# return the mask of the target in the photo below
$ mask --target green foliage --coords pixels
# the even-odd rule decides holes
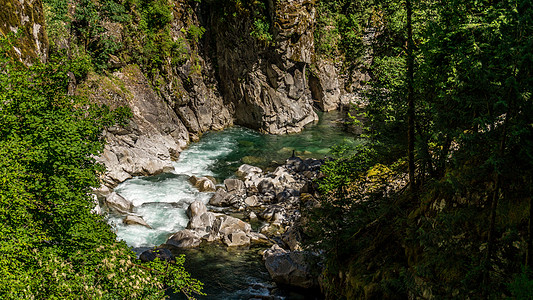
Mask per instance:
[[[196,44],[201,39],[206,30],[202,26],[190,25],[189,29],[187,31],[187,35],[190,40],[195,42]]]
[[[250,31],[250,35],[260,41],[266,42],[268,43],[272,41],[272,34],[269,33],[270,27],[268,23],[261,19],[256,19],[253,24],[253,28],[251,32]]]
[[[520,274],[516,275],[513,281],[509,284],[509,288],[511,292],[512,297],[515,299],[530,299],[533,294],[533,281],[531,271],[526,268],[524,268]]]
[[[434,297],[481,298],[530,297],[530,274],[521,271],[531,237],[527,231],[533,178],[533,138],[531,93],[533,86],[532,76],[533,8],[530,0],[497,2],[456,0],[452,1],[414,1],[413,30],[415,49],[414,87],[416,110],[416,136],[415,153],[418,194],[411,195],[397,175],[405,171],[402,162],[406,156],[407,99],[405,2],[381,2],[371,7],[373,22],[382,26],[373,46],[372,84],[367,108],[374,159],[392,170],[381,186],[368,186],[369,181],[353,175],[349,170],[360,163],[342,159],[325,167],[324,190],[334,190],[321,198],[321,209],[316,214],[318,236],[326,236],[330,241],[321,241],[328,254],[327,271],[330,285],[335,293],[342,287],[353,292],[349,298],[369,296],[367,286],[373,286],[376,298],[407,292],[417,298],[430,294]],[[354,13],[342,6],[328,6],[329,12],[340,11],[345,16]],[[326,22],[338,21],[336,14],[330,13]]]
[[[335,145],[331,149],[332,158],[326,161],[321,168],[321,172],[325,175],[320,182],[319,180],[319,190],[325,194],[332,191],[340,190],[346,187],[355,180],[371,166],[375,160],[375,153],[371,152],[374,150],[368,143],[363,143],[354,149],[350,145],[344,144]]]
[[[103,150],[103,139],[101,133],[104,127],[123,122],[132,113],[125,109],[113,111],[79,98],[67,95],[68,71],[84,69],[75,63],[55,60],[52,56],[50,63],[44,65],[37,63],[29,68],[4,56],[10,47],[7,38],[0,38],[0,223],[0,278],[0,298],[5,299],[125,299],[160,299],[165,297],[165,288],[170,287],[190,295],[200,291],[201,284],[189,276],[183,269],[183,257],[174,265],[159,261],[153,263],[148,267],[140,265],[132,251],[122,242],[117,242],[115,234],[102,217],[91,212],[96,205],[90,196],[91,188],[101,185],[97,176],[104,171],[103,166],[96,164],[94,157]]]

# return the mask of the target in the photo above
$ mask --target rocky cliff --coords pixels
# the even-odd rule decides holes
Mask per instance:
[[[13,56],[17,57],[22,61],[28,64],[36,60],[46,61],[48,53],[48,41],[46,33],[42,0],[26,0],[22,1],[4,0],[0,0],[0,36],[6,36],[10,33],[17,33],[22,36],[13,45]]]
[[[134,116],[126,127],[111,127],[104,133],[108,144],[99,160],[107,166],[108,173],[102,178],[106,185],[113,186],[133,176],[155,174],[172,169],[171,159],[176,159],[187,144],[198,139],[202,133],[211,130],[220,130],[235,123],[272,134],[298,133],[307,124],[317,120],[315,109],[332,110],[348,102],[336,65],[315,55],[314,34],[316,19],[315,2],[311,0],[245,1],[190,2],[185,0],[121,1],[64,2],[62,10],[55,9],[57,2],[45,0],[47,16],[43,17],[43,7],[40,0],[0,0],[2,6],[0,28],[3,34],[23,27],[27,39],[24,47],[14,48],[22,59],[46,58],[48,45],[44,21],[50,22],[50,43],[54,51],[70,57],[88,57],[97,69],[82,78],[72,77],[73,92],[112,107],[129,106]],[[85,10],[78,10],[76,4],[87,6]]]

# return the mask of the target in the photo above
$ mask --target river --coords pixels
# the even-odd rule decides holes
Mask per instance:
[[[174,172],[154,176],[133,178],[117,186],[115,191],[133,203],[135,207],[133,213],[141,215],[152,228],[123,225],[121,216],[109,215],[109,221],[115,228],[118,238],[124,240],[138,253],[150,248],[164,243],[170,235],[186,227],[188,220],[185,211],[189,204],[195,200],[199,199],[207,203],[212,194],[198,192],[188,181],[189,176],[213,176],[220,182],[232,176],[241,164],[246,163],[266,169],[272,168],[294,154],[304,158],[322,158],[328,155],[329,147],[338,143],[357,144],[356,136],[345,132],[341,114],[337,112],[320,114],[320,122],[309,125],[302,133],[282,136],[260,134],[252,130],[236,126],[217,132],[211,132],[204,134],[199,142],[191,144],[189,148],[182,152],[178,161],[174,162]],[[262,263],[258,253],[260,249],[232,249],[222,251],[217,247],[205,247],[200,249],[181,251],[187,255],[186,267],[192,276],[205,283],[204,291],[209,295],[199,299],[249,299],[251,295],[262,295],[271,289],[268,274]],[[276,289],[275,294],[281,299],[313,299],[303,291],[296,291],[288,289]]]

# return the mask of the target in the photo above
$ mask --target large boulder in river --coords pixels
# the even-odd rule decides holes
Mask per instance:
[[[246,246],[250,245],[251,238],[244,232],[242,231],[237,231],[229,234],[225,236],[223,240],[226,245],[230,247],[242,246]]]
[[[131,212],[133,208],[133,203],[115,192],[113,192],[106,198],[105,199],[105,204],[112,210],[114,210],[122,214],[126,214],[127,212]]]
[[[236,172],[236,175],[241,178],[243,179],[253,174],[260,174],[263,172],[260,168],[246,164],[244,164],[240,166]]]
[[[315,255],[309,252],[301,251],[287,251],[276,245],[275,245],[270,249],[265,251],[263,257],[265,261],[265,265],[271,277],[276,283],[304,288],[314,288],[318,287],[318,277],[320,273],[319,262],[319,258]]]
[[[141,216],[132,215],[128,215],[123,219],[123,223],[129,225],[140,225],[149,228],[151,228],[152,227],[148,224],[146,222]]]
[[[196,200],[190,204],[186,211],[187,216],[190,218],[195,218],[193,217],[199,216],[207,212],[207,208],[205,204],[201,201],[200,200]]]
[[[251,225],[237,218],[229,216],[223,215],[224,216],[217,217],[217,221],[215,225],[215,231],[223,235],[228,235],[235,232],[241,231],[247,233],[251,232]]]
[[[213,192],[216,190],[216,186],[214,181],[210,178],[206,177],[202,177],[198,178],[194,176],[191,176],[189,180],[200,192]]]
[[[198,230],[207,232],[211,230],[216,219],[215,214],[211,212],[207,212],[200,215],[196,216],[195,216],[189,220],[187,227],[189,229]]]
[[[188,229],[184,229],[176,233],[169,238],[166,243],[168,245],[174,246],[180,248],[191,248],[199,246],[201,242],[201,238],[200,236],[196,231]]]
[[[210,199],[209,202],[210,205],[217,206],[228,206],[230,205],[228,201],[229,199],[227,191],[223,188],[220,188],[216,190],[216,191]]]
[[[224,182],[227,192],[231,194],[240,195],[246,195],[246,189],[245,185],[243,181],[239,179],[225,179]]]
[[[188,207],[186,212],[190,219],[186,228],[194,230],[208,231],[212,228],[216,218],[213,213],[207,211],[206,205],[200,200],[196,200]]]

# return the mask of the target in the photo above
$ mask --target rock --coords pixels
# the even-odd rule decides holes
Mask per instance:
[[[200,236],[196,231],[188,229],[184,229],[172,235],[166,242],[166,244],[180,248],[191,248],[199,246],[201,242],[201,238]]]
[[[224,188],[221,188],[216,190],[215,194],[210,198],[209,203],[210,205],[217,206],[230,206],[231,204],[230,202],[231,198],[230,196]]]
[[[337,109],[341,103],[341,90],[336,67],[333,63],[326,60],[317,60],[314,72],[310,72],[309,84],[312,95],[314,99],[318,100],[318,105],[322,111],[329,111]]]
[[[271,192],[275,192],[275,183],[273,179],[269,178],[265,178],[261,180],[257,186],[259,192],[264,194],[265,193]]]
[[[252,211],[251,213],[250,211],[249,218],[251,220],[255,220],[257,219],[257,215]]]
[[[245,204],[250,207],[254,207],[260,205],[259,201],[257,196],[253,195],[254,196],[247,197],[244,201]]]
[[[272,24],[278,24],[272,32],[273,46],[258,42],[254,36],[242,34],[242,28],[253,28],[253,24],[244,16],[237,16],[236,24],[223,30],[217,25],[218,17],[207,19],[212,29],[210,33],[216,44],[216,58],[221,87],[225,92],[226,99],[234,105],[234,115],[237,123],[250,128],[255,128],[267,133],[276,134],[296,133],[302,130],[303,126],[318,119],[313,109],[312,99],[308,95],[308,88],[306,77],[306,66],[311,63],[314,56],[314,42],[313,31],[315,20],[315,8],[310,2],[299,0],[284,0],[271,2],[269,9]],[[273,56],[270,49],[275,51]]]
[[[112,190],[108,187],[106,185],[102,185],[97,189],[93,189],[93,193],[97,198],[98,200],[105,201],[105,198],[109,196],[112,192]]]
[[[102,215],[102,210],[99,203],[98,198],[95,194],[92,194],[91,197],[93,201],[94,205],[94,207],[95,208],[91,209],[91,213],[99,215]]]
[[[153,261],[158,258],[163,261],[172,262],[170,263],[175,262],[175,258],[170,251],[170,250],[163,248],[153,248],[155,249],[150,249],[143,252],[140,254],[139,259],[144,263]]]
[[[6,36],[12,32],[17,32],[20,36],[16,39],[11,39],[9,43],[9,47],[6,46],[6,55],[12,55],[12,59],[19,60],[29,66],[37,61],[45,63],[48,55],[48,38],[46,30],[46,22],[42,1],[18,0],[20,1],[1,1],[1,10],[0,33],[2,37]]]
[[[217,221],[215,225],[215,231],[223,235],[228,235],[235,232],[241,231],[247,233],[251,232],[251,225],[241,220],[234,217],[223,215],[225,216],[217,217]]]
[[[244,164],[240,166],[236,172],[236,175],[242,179],[243,179],[253,174],[260,174],[263,172],[260,168],[246,164]]]
[[[303,251],[293,251],[289,252],[282,249],[279,246],[275,245],[270,249],[265,251],[263,257],[265,261],[265,265],[271,277],[276,283],[304,288],[314,288],[318,287],[318,276],[320,272],[320,268],[318,266],[319,258],[311,253]]]
[[[201,201],[200,200],[196,200],[190,204],[186,211],[187,216],[191,219],[195,217],[199,216],[207,212],[207,208],[205,204]]]
[[[301,243],[301,235],[299,231],[294,227],[296,226],[291,226],[286,232],[282,234],[282,238],[281,236],[283,242],[288,245],[291,251],[300,251],[302,250]]]
[[[238,195],[246,195],[246,190],[245,185],[243,181],[239,179],[224,179],[224,184],[228,193]]]
[[[226,245],[230,247],[237,246],[246,246],[250,245],[250,238],[247,236],[245,232],[240,231],[236,231],[229,234],[225,236],[223,240]]]
[[[263,234],[255,232],[251,232],[247,235],[250,237],[251,242],[256,243],[254,244],[268,245],[272,245],[272,243],[268,238],[268,237]]]
[[[129,225],[139,225],[144,226],[151,229],[151,226],[147,224],[145,220],[140,216],[132,215],[128,215],[123,219],[123,223]]]
[[[193,186],[196,186],[196,184],[198,180],[199,179],[195,176],[193,175],[189,177],[188,180]]]
[[[283,212],[283,208],[277,205],[272,205],[263,210],[260,214],[260,217],[265,220],[268,221],[272,220],[277,212],[279,215],[279,213]]]
[[[201,178],[197,178],[196,183],[194,184],[198,189],[201,192],[212,192],[216,191],[216,187],[214,182],[210,179],[206,177],[199,177]]]
[[[113,192],[105,199],[105,203],[109,208],[118,212],[122,214],[126,214],[127,212],[131,212],[133,208],[133,203],[130,201],[121,196],[115,192]]]
[[[273,237],[274,236],[278,236],[284,233],[285,232],[285,228],[278,223],[274,223],[263,226],[260,230],[260,233],[264,234],[264,235]]]
[[[197,216],[195,216],[189,220],[187,227],[188,229],[199,230],[207,232],[211,231],[216,220],[216,218],[214,214],[210,212],[206,212],[201,215]]]

